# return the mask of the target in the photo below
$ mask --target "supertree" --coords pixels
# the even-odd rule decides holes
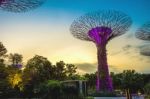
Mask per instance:
[[[150,21],[148,22],[147,22],[144,24],[139,28],[137,30],[135,34],[136,38],[143,40],[145,40],[150,41]]]
[[[139,28],[137,30],[135,34],[136,38],[140,39],[141,40],[150,41],[150,21],[148,22],[147,22],[144,24]],[[148,45],[141,46],[140,50],[140,54],[146,56],[150,56],[150,44],[146,44]]]
[[[42,5],[46,0],[0,0],[0,9],[3,10],[11,12],[25,12],[29,10],[34,9]]]
[[[73,36],[79,39],[83,40],[90,41],[94,42],[97,48],[97,54],[98,64],[97,73],[96,90],[99,91],[109,91],[109,92],[113,91],[112,81],[110,76],[109,75],[109,71],[108,67],[107,60],[106,46],[109,41],[114,38],[123,34],[128,30],[131,25],[132,21],[130,17],[124,13],[119,11],[111,10],[106,10],[108,11],[102,10],[99,11],[88,13],[82,16],[75,20],[74,21],[71,25],[70,30]]]

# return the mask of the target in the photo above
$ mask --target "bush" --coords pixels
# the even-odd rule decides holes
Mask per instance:
[[[150,99],[150,83],[149,83],[145,85],[144,90],[146,96],[145,99]]]
[[[93,93],[89,96],[98,97],[117,97],[116,93],[114,92],[95,92]]]
[[[72,86],[62,85],[62,95],[63,93],[62,97],[65,99],[79,99],[80,95],[79,97],[78,87],[77,89],[76,86]]]
[[[49,80],[46,85],[47,89],[44,89],[48,91],[47,94],[46,96],[45,94],[45,99],[60,99],[61,93],[61,85],[59,81],[51,80]]]

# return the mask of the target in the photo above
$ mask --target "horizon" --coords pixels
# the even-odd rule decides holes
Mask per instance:
[[[149,67],[150,65],[150,56],[145,56],[140,54],[140,47],[145,46],[150,43],[147,41],[143,41],[135,38],[134,34],[138,27],[139,27],[146,22],[150,20],[150,5],[149,7],[150,1],[148,0],[137,0],[135,6],[135,1],[125,0],[120,1],[118,0],[90,0],[84,1],[76,0],[72,0],[72,2],[68,0],[47,0],[45,4],[38,8],[24,13],[15,13],[7,12],[0,10],[0,20],[2,24],[0,24],[0,40],[8,50],[8,53],[18,53],[23,55],[24,63],[35,55],[40,55],[46,57],[53,64],[61,60],[67,63],[75,64],[78,68],[78,72],[81,74],[86,73],[91,73],[96,72],[97,64],[96,48],[93,42],[82,41],[77,39],[72,36],[69,30],[71,23],[77,18],[84,14],[92,11],[113,9],[121,11],[125,13],[131,17],[133,21],[133,23],[129,31],[122,35],[113,39],[108,43],[107,47],[108,65],[109,63],[110,72],[122,72],[122,70],[133,69],[141,73],[150,73]]]

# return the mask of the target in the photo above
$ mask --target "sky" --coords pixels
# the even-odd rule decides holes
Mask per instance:
[[[8,51],[8,53],[18,53],[22,54],[24,58],[24,63],[35,55],[40,55],[46,57],[54,64],[59,61],[63,60],[66,63],[70,63],[75,64],[78,68],[78,72],[81,74],[88,73],[92,73],[96,72],[97,65],[97,61],[96,48],[93,42],[83,41],[77,39],[72,36],[69,30],[71,23],[77,18],[86,13],[99,10],[109,10],[113,9],[114,10],[121,11],[129,15],[132,19],[133,23],[129,31],[125,34],[121,36],[115,38],[108,43],[107,47],[108,61],[110,72],[121,72],[128,69],[133,69],[141,73],[150,73],[150,56],[145,55],[141,54],[141,50],[144,45],[149,47],[150,42],[146,41],[138,40],[140,39],[135,38],[134,34],[137,28],[141,26],[145,22],[150,20],[150,0],[47,0],[43,5],[33,10],[27,12],[21,13],[16,13],[8,12],[0,10],[0,41],[4,44]]]

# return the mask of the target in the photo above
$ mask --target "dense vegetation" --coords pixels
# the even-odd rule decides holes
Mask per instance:
[[[23,57],[22,55],[17,53],[12,54],[7,54],[7,50],[4,45],[0,42],[0,98],[27,98],[58,99],[67,99],[66,97],[68,97],[75,96],[73,97],[68,99],[79,99],[80,96],[77,91],[76,88],[70,87],[66,87],[61,84],[61,81],[68,80],[87,80],[88,86],[88,90],[89,94],[93,92],[94,92],[95,88],[96,77],[96,73],[81,75],[77,74],[76,70],[78,70],[76,66],[72,64],[66,64],[66,63],[62,61],[55,63],[57,64],[52,64],[48,59],[42,56],[36,55],[32,58],[28,60],[26,64],[22,64]],[[120,90],[123,92],[127,89],[131,90],[132,93],[135,93],[140,92],[146,94],[144,95],[149,95],[150,93],[150,74],[140,74],[133,70],[125,70],[121,73],[111,73],[111,76],[113,80],[114,88],[116,90]]]

